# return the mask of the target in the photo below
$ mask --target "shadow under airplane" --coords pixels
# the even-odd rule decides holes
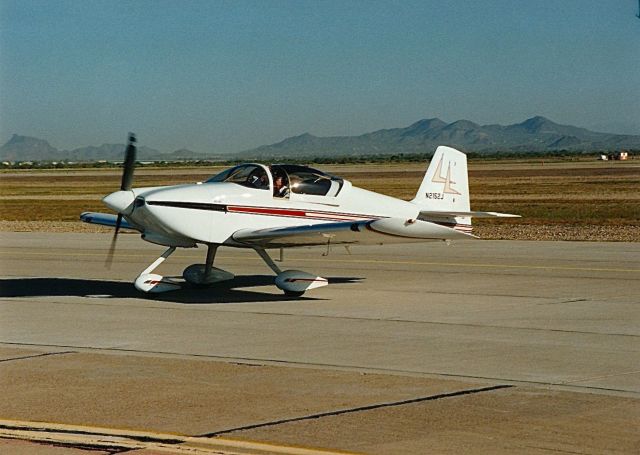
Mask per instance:
[[[145,294],[136,290],[131,282],[80,279],[72,278],[22,278],[0,279],[0,298],[13,297],[35,297],[68,296],[95,298],[133,298],[175,303],[196,304],[211,304],[288,301],[295,300],[319,300],[312,297],[288,297],[279,292],[275,293],[267,293],[244,289],[262,286],[274,286],[274,277],[270,275],[237,276],[232,280],[207,287],[197,287],[186,284],[179,290],[158,294]],[[352,277],[334,277],[329,279],[329,283],[358,283],[364,278]]]

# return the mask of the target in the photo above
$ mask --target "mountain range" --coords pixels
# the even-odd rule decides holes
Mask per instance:
[[[502,152],[539,152],[563,150],[580,151],[592,151],[630,149],[640,149],[640,135],[625,135],[595,132],[574,126],[558,124],[542,116],[536,116],[519,123],[505,126],[496,124],[482,125],[466,120],[459,120],[451,123],[447,123],[437,118],[420,120],[405,128],[384,129],[356,136],[317,137],[308,133],[286,139],[277,143],[242,152],[241,156],[258,158],[263,157],[354,155],[389,154],[396,153],[430,153],[439,145],[449,145],[467,152],[489,153]]]
[[[280,142],[229,155],[225,158],[287,158],[412,153],[430,153],[439,145],[449,145],[468,152],[488,153],[501,152],[541,152],[562,150],[579,151],[605,151],[625,149],[640,149],[640,135],[625,135],[595,132],[574,126],[558,124],[542,116],[536,116],[519,123],[505,126],[496,124],[482,125],[466,120],[447,123],[437,118],[423,119],[403,128],[384,129],[356,136],[319,137],[307,133],[285,139]],[[108,144],[78,148],[70,151],[57,149],[49,144],[46,140],[14,134],[11,139],[0,148],[0,160],[7,161],[44,160],[71,160],[80,161],[103,160],[122,160],[125,144]],[[214,157],[183,149],[170,153],[164,153],[141,145],[138,149],[138,160],[175,160],[189,158],[201,159]]]
[[[0,149],[0,161],[60,161],[64,160],[75,161],[97,161],[101,160],[114,161],[122,160],[124,156],[125,144],[105,144],[98,146],[89,146],[68,150],[60,150],[52,146],[45,140],[33,137],[14,134]],[[163,153],[155,149],[140,145],[137,150],[137,160],[166,160],[170,161],[184,159],[203,159],[207,156],[185,149],[177,150],[171,153]]]

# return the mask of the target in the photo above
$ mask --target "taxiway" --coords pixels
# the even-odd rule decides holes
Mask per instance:
[[[298,446],[377,453],[424,453],[424,448],[453,453],[473,447],[481,451],[542,453],[546,450],[636,451],[640,445],[636,425],[640,412],[640,243],[478,241],[395,246],[335,248],[325,257],[321,249],[285,250],[284,267],[306,270],[329,278],[331,284],[297,299],[286,298],[273,284],[272,273],[254,252],[221,248],[215,265],[237,274],[236,280],[210,289],[188,289],[156,296],[140,295],[131,284],[136,275],[162,252],[162,247],[146,244],[135,235],[121,235],[112,270],[103,268],[110,235],[96,234],[0,233],[0,377],[6,398],[0,405],[0,415],[9,431],[36,421],[216,438],[229,437]],[[177,251],[157,272],[177,276],[187,265],[203,261],[204,249]]]

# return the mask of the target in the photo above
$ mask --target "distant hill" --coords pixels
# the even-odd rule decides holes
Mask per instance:
[[[467,152],[491,153],[498,152],[541,152],[561,150],[580,151],[611,151],[623,149],[640,149],[640,135],[624,135],[595,132],[574,126],[558,124],[544,117],[537,116],[519,123],[505,126],[496,124],[480,125],[468,120],[463,120],[447,123],[437,118],[423,119],[403,128],[383,129],[357,136],[318,137],[307,133],[285,139],[280,142],[222,157],[246,159],[317,157],[410,153],[432,153],[438,145],[449,145]],[[125,144],[104,144],[100,146],[90,146],[69,150],[59,150],[49,144],[46,140],[14,134],[9,141],[0,148],[0,161],[37,161],[67,160],[78,161],[109,160],[123,160]],[[138,160],[168,160],[221,158],[182,149],[169,153],[165,153],[143,146],[138,146]]]
[[[32,137],[18,135],[14,134],[0,149],[0,159],[8,161],[23,160],[32,160],[43,159],[41,157],[53,156],[59,153],[58,149],[54,148],[45,140]]]
[[[488,125],[480,125],[468,120],[461,120],[451,123],[447,123],[437,118],[420,120],[405,128],[384,129],[356,136],[317,137],[307,133],[286,139],[280,142],[245,151],[240,155],[248,158],[317,156],[322,157],[337,155],[346,156],[355,155],[433,152],[438,145],[449,145],[463,150],[483,153],[504,152],[538,152],[562,150],[598,151],[602,150],[635,149],[640,148],[640,135],[624,135],[594,132],[583,128],[558,124],[544,117],[536,116],[520,123],[504,126],[496,124]]]
[[[50,145],[47,141],[42,139],[14,134],[7,143],[0,147],[0,161],[51,161],[55,160],[86,161],[96,161],[100,160],[115,161],[122,160],[124,156],[125,144],[105,144],[98,146],[90,146],[78,148],[71,150],[60,150]],[[204,155],[185,149],[181,149],[171,153],[163,153],[157,150],[143,146],[138,146],[137,155],[137,160],[166,160],[189,159],[201,159],[208,158]]]

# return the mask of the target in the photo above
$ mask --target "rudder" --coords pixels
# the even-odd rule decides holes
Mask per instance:
[[[411,202],[419,206],[421,210],[432,211],[445,211],[470,212],[470,203],[467,164],[467,159],[465,154],[453,148],[445,146],[439,146],[436,150],[415,197]]]

